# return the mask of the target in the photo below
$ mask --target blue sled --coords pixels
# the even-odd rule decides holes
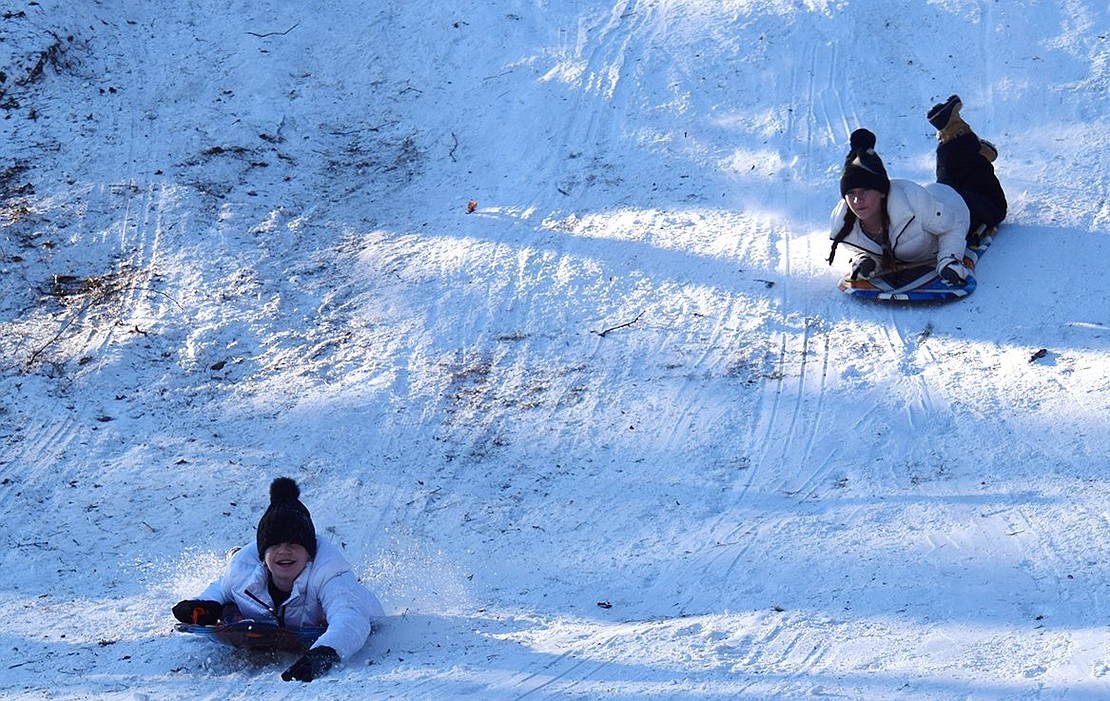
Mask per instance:
[[[966,247],[964,255],[964,264],[970,272],[964,285],[950,285],[939,278],[933,265],[915,266],[868,278],[854,278],[847,276],[840,281],[838,288],[849,296],[864,299],[874,299],[888,301],[947,301],[966,297],[976,289],[977,283],[974,273],[977,263],[994,239],[995,229],[990,229],[976,245]]]

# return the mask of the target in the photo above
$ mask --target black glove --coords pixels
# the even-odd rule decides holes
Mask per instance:
[[[859,259],[852,268],[851,275],[851,279],[867,278],[871,276],[875,271],[877,267],[877,261],[873,258],[864,256]]]
[[[172,609],[173,616],[183,623],[206,626],[215,625],[219,622],[224,604],[211,600],[183,600],[175,605]]]
[[[961,261],[954,256],[949,256],[938,262],[937,271],[942,280],[950,285],[957,286],[963,285],[967,282],[968,271]]]
[[[320,646],[311,649],[280,675],[283,681],[295,680],[309,682],[326,672],[340,660],[339,655],[333,648],[326,646]]]

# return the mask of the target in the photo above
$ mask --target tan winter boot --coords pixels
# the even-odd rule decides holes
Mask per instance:
[[[954,93],[944,102],[934,105],[927,114],[927,119],[937,130],[938,140],[944,143],[970,132],[970,128],[960,116],[959,112],[962,107],[962,99]]]
[[[938,131],[937,138],[942,143],[946,143],[954,139],[967,134],[971,132],[971,128],[958,115],[950,120],[945,128]]]
[[[980,144],[979,153],[987,160],[992,163],[997,159],[998,155],[997,147],[992,143],[986,140],[980,139]]]

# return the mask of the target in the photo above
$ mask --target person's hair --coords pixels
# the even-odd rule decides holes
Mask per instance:
[[[882,209],[882,224],[885,240],[882,244],[883,249],[882,260],[884,270],[892,270],[895,262],[889,238],[890,219],[887,210],[887,199],[884,197]],[[827,260],[830,265],[833,263],[837,247],[850,233],[858,218],[850,207],[846,207],[843,224],[837,234],[833,237],[830,255]]]
[[[858,218],[850,208],[846,207],[846,210],[843,223],[841,228],[833,238],[830,254],[827,260],[830,266],[834,261],[836,250],[839,244],[845,239],[852,229]]]

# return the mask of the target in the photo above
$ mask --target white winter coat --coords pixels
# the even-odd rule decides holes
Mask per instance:
[[[294,582],[290,596],[276,613],[283,616],[283,626],[294,629],[327,627],[325,632],[312,646],[328,646],[334,649],[343,660],[347,660],[365,644],[374,621],[385,614],[376,596],[359,582],[340,551],[323,538],[317,537],[317,553]],[[229,562],[223,575],[209,586],[198,598],[217,601],[224,604],[234,603],[243,617],[278,624],[268,586],[268,573],[258,554],[256,544],[250,544],[238,551]],[[266,607],[247,594],[248,592],[264,602]]]
[[[970,221],[970,213],[962,197],[951,187],[937,183],[921,186],[908,180],[890,180],[890,189],[887,199],[887,212],[890,219],[889,235],[894,256],[898,265],[933,263],[954,255],[958,261],[963,258]],[[883,248],[865,235],[858,220],[842,242],[856,249],[855,260],[862,254],[881,260]],[[843,225],[847,204],[843,197],[832,212],[830,238],[834,238]]]

